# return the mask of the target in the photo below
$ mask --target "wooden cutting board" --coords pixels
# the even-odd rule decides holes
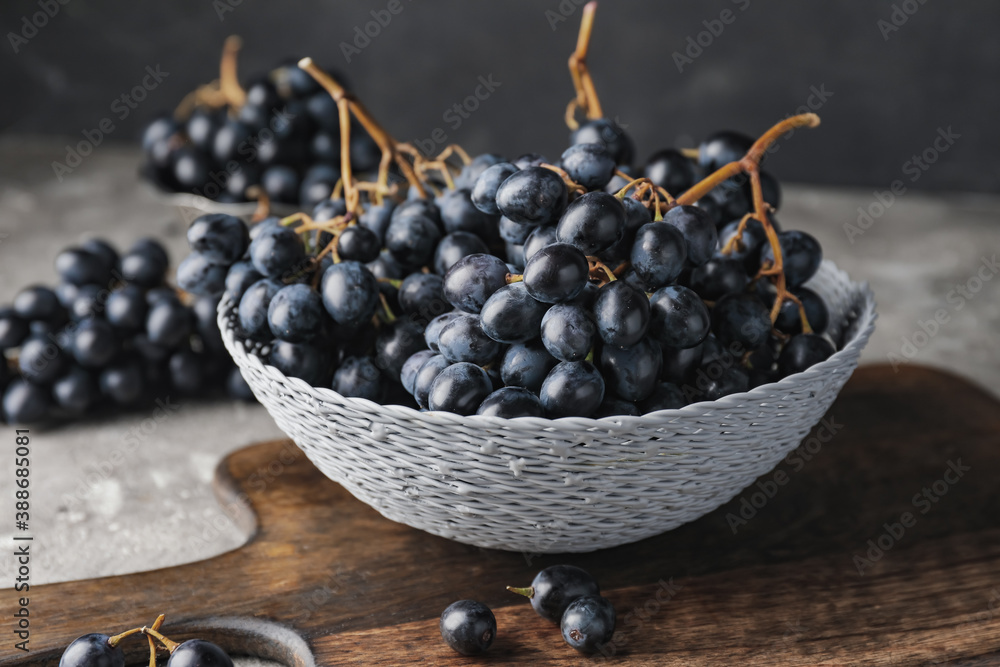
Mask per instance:
[[[117,632],[167,614],[166,633],[176,639],[198,636],[218,642],[233,654],[263,655],[290,664],[465,664],[473,662],[450,651],[438,634],[438,616],[451,601],[473,597],[493,607],[500,631],[486,662],[544,665],[587,664],[587,660],[564,645],[557,628],[535,615],[526,601],[503,590],[506,585],[528,585],[538,568],[568,562],[592,571],[619,612],[612,660],[627,665],[758,664],[1000,664],[1000,402],[956,376],[924,368],[875,366],[858,370],[821,424],[799,450],[724,507],[698,521],[642,542],[586,555],[550,556],[484,550],[451,542],[387,520],[322,476],[288,440],[254,445],[231,455],[218,467],[217,488],[221,503],[254,533],[246,546],[203,562],[138,574],[33,587],[30,661],[55,665],[65,645],[87,632]],[[25,662],[4,631],[0,662]],[[2,593],[6,628],[16,599],[9,587]],[[133,642],[130,658],[144,665],[144,642]],[[199,539],[182,531],[161,536],[165,540]]]

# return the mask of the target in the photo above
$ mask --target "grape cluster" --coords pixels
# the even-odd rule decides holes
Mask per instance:
[[[142,139],[144,158],[143,175],[164,191],[194,193],[222,203],[242,202],[255,199],[252,187],[256,186],[273,201],[310,208],[330,196],[340,179],[341,151],[337,108],[333,98],[293,62],[282,63],[264,76],[253,78],[244,91],[225,66],[228,60],[224,55],[221,88],[200,89],[184,100],[175,114],[158,117],[145,128]],[[363,128],[355,127],[350,139],[349,156],[356,172],[369,172],[378,165],[380,156],[377,146]],[[227,50],[228,59],[236,56]]]
[[[59,252],[54,264],[61,281],[55,290],[38,284],[19,291],[11,306],[0,308],[0,391],[2,395],[2,418],[9,423],[33,423],[49,419],[78,417],[106,407],[125,408],[140,406],[158,397],[204,395],[226,386],[232,395],[249,400],[252,395],[224,348],[216,321],[217,297],[188,298],[167,284],[169,257],[160,242],[147,238],[137,241],[123,256],[105,240],[93,239]]]
[[[150,655],[148,664],[155,667],[157,663],[157,645],[163,646],[170,654],[166,663],[167,667],[233,667],[233,661],[227,653],[214,643],[199,639],[176,642],[162,635],[159,630],[164,618],[161,614],[151,627],[134,628],[113,636],[100,633],[93,633],[82,636],[73,641],[64,651],[59,662],[59,667],[125,667],[125,655],[120,645],[123,640],[135,636],[146,636],[149,647]]]

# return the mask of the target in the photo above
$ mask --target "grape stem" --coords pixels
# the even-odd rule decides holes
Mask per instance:
[[[761,269],[758,277],[773,277],[777,293],[770,315],[772,323],[776,322],[783,302],[790,298],[783,269],[783,258],[779,240],[768,214],[769,208],[763,197],[760,175],[760,163],[768,149],[782,136],[798,127],[817,127],[820,123],[819,116],[811,112],[790,117],[776,124],[755,141],[742,159],[728,163],[720,168],[682,194],[676,201],[678,205],[692,205],[726,180],[741,173],[747,174],[750,180],[753,208],[752,217],[761,223],[774,256],[774,262]],[[741,239],[749,218],[745,216],[734,236],[727,245],[727,249],[736,240]],[[811,331],[806,320],[804,309],[800,309],[800,314],[803,320],[803,331]]]
[[[609,267],[595,256],[587,256],[590,269],[591,278],[598,280],[602,286],[610,282],[616,281],[618,277]],[[594,276],[595,272],[598,275]],[[605,275],[608,279],[605,280]]]
[[[251,223],[255,223],[267,218],[270,214],[270,201],[269,197],[262,187],[258,185],[254,185],[247,188],[246,195],[250,198],[256,200],[257,205],[250,220]]]
[[[517,587],[507,586],[506,590],[513,593],[524,596],[530,599],[534,598],[534,588],[529,586],[530,587]]]
[[[230,107],[232,113],[243,107],[246,102],[246,93],[239,82],[237,74],[237,63],[238,55],[242,47],[242,39],[236,35],[231,35],[225,40],[220,65],[220,75],[219,84],[220,90]]]
[[[122,640],[130,636],[141,633],[143,632],[143,628],[134,628],[113,636],[108,639],[108,644],[113,648],[117,646]]]
[[[574,181],[566,171],[559,167],[548,163],[541,163],[539,166],[559,174],[569,190],[583,194],[587,192],[586,188]]]
[[[583,111],[586,117],[591,120],[602,118],[603,114],[593,81],[586,62],[590,39],[593,31],[595,13],[597,8],[597,1],[591,1],[584,6],[576,48],[569,58],[568,64],[576,95],[567,107],[566,116],[567,125],[574,130],[579,126],[575,120],[575,112],[578,108]]]
[[[156,667],[156,644],[154,638],[147,634],[146,635],[150,650],[150,654],[149,667]],[[166,616],[162,614],[157,617],[152,626],[151,626],[153,630],[159,630],[160,627]]]
[[[524,278],[522,274],[514,274],[508,273],[506,277],[506,284],[511,284],[519,282],[523,282]]]
[[[162,635],[157,629],[150,627],[144,627],[140,630],[148,636],[151,636],[155,638],[172,654],[180,644]]]

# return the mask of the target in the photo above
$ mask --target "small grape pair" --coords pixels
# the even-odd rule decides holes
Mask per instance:
[[[154,638],[170,652],[166,667],[233,667],[233,661],[221,648],[210,642],[198,639],[189,640],[181,643],[175,642],[164,636],[158,631],[165,617],[161,614],[150,627],[135,628],[114,636],[98,633],[87,634],[76,639],[66,648],[59,662],[59,667],[125,667],[125,657],[120,645],[121,640],[133,635],[142,634],[146,636],[150,647],[149,667],[156,667],[156,645]]]
[[[608,599],[601,596],[598,583],[590,574],[578,567],[567,565],[556,565],[544,569],[537,574],[529,588],[506,587],[509,591],[528,597],[534,610],[542,617],[560,625],[563,638],[571,647],[583,653],[592,654],[611,639],[615,628],[616,614],[613,606]],[[440,624],[441,635],[454,650],[464,655],[476,655],[484,653],[489,649],[497,633],[496,618],[485,604],[471,600],[462,600],[452,604],[442,614]]]

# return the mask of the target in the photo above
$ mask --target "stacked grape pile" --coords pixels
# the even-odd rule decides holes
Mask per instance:
[[[142,142],[145,159],[143,175],[165,191],[194,193],[222,203],[242,202],[255,199],[252,188],[257,185],[272,201],[309,207],[330,196],[340,178],[340,140],[337,108],[331,96],[294,63],[284,63],[265,76],[254,78],[244,91],[236,79],[234,60],[239,40],[228,40],[219,84],[201,88],[185,98],[173,116],[158,117],[144,131]],[[356,127],[348,150],[356,171],[367,172],[377,167],[380,155],[371,137]]]
[[[53,418],[74,417],[111,407],[136,407],[167,397],[205,395],[227,386],[231,394],[249,400],[253,396],[225,351],[216,320],[218,296],[187,301],[165,282],[170,260],[162,245],[153,239],[141,239],[122,256],[107,242],[97,239],[63,250],[54,262],[61,281],[56,289],[33,285],[18,293],[11,307],[0,308],[0,390],[3,394],[1,417],[11,423],[31,423]],[[11,373],[7,358],[16,361],[17,373]]]

